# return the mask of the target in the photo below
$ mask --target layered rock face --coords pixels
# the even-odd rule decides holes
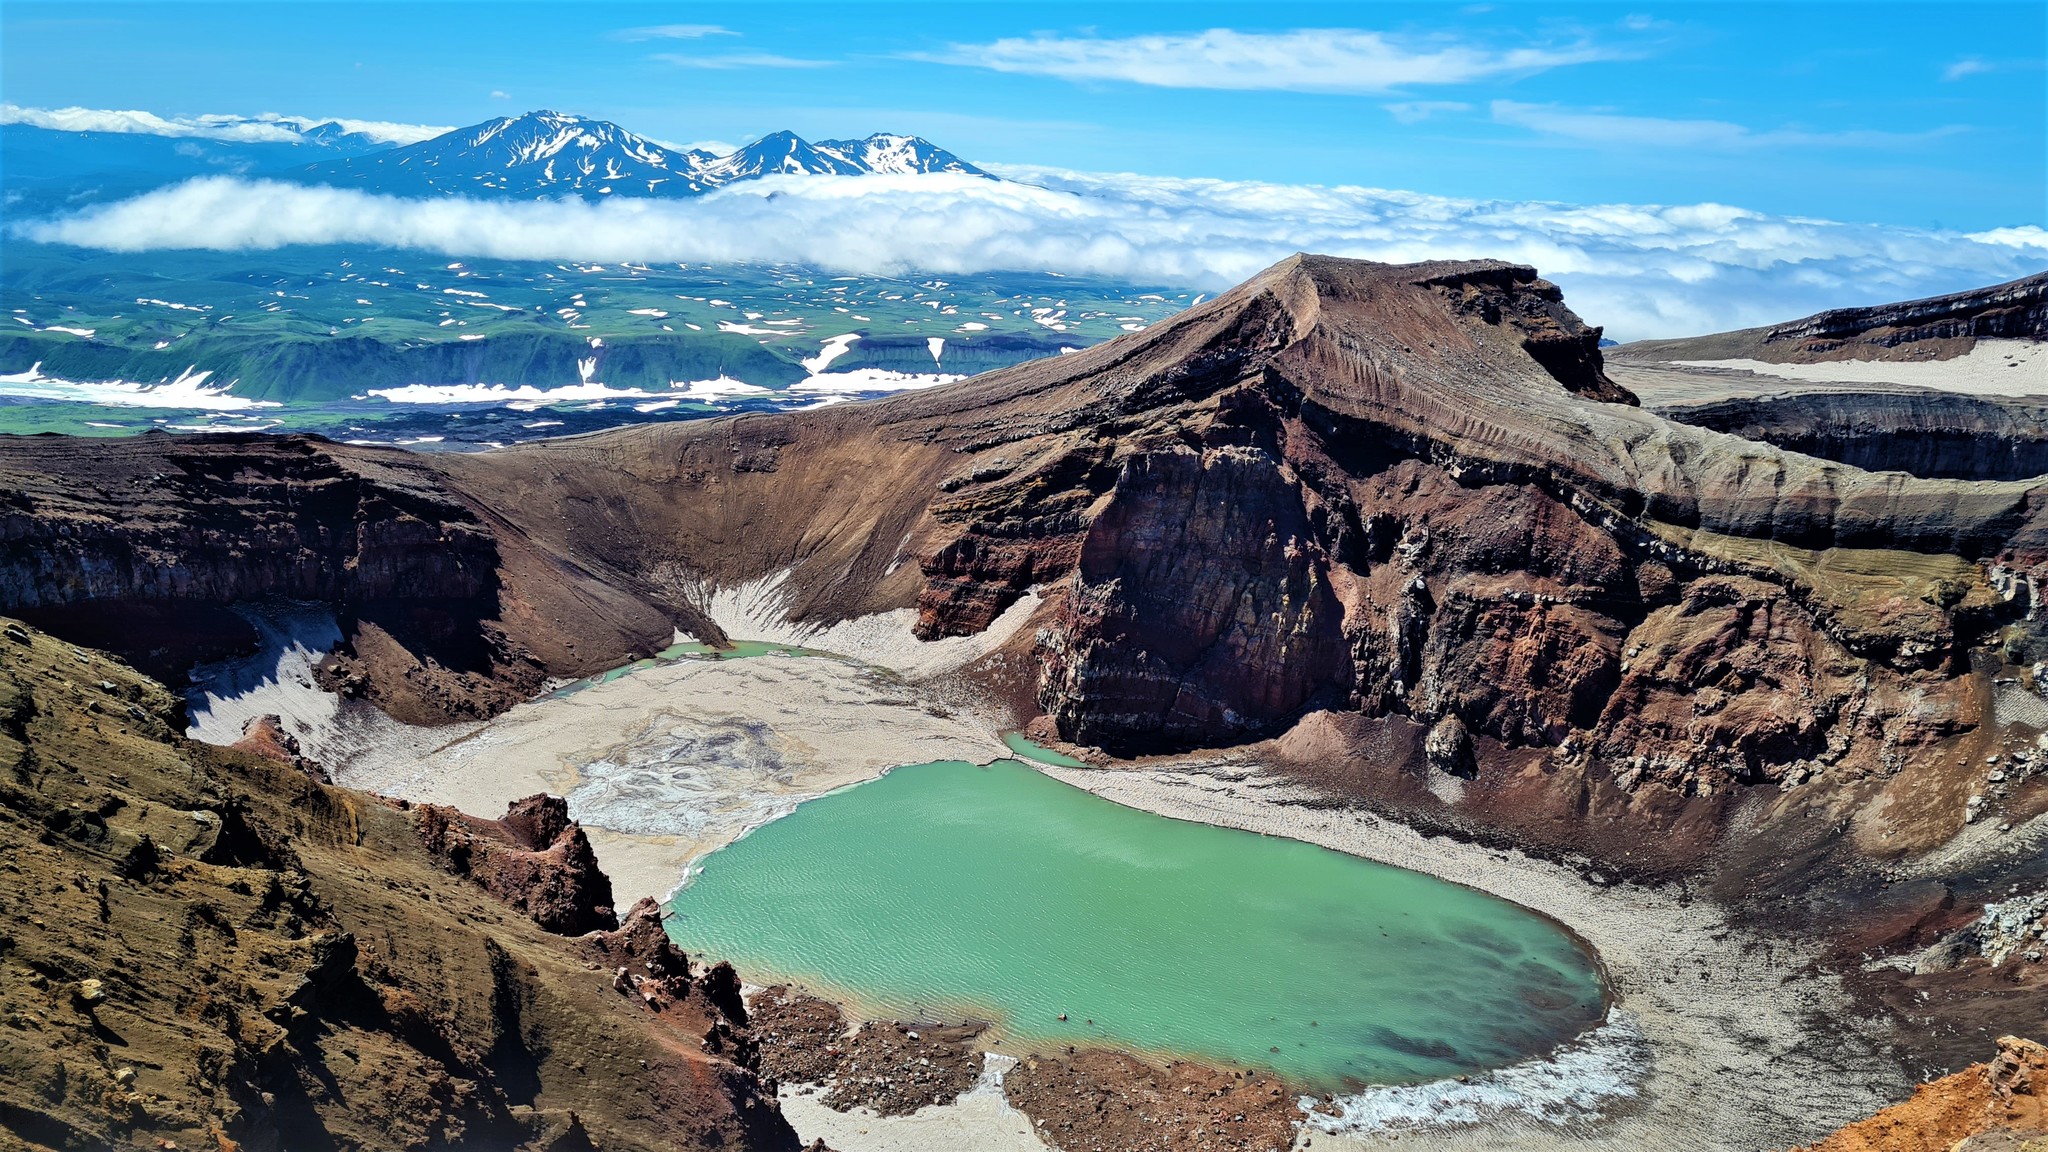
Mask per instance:
[[[2048,474],[2048,407],[2033,401],[1924,392],[1810,392],[1774,398],[1744,398],[1662,408],[1672,419],[1869,470],[1903,471],[1915,476],[1967,480],[2023,480]]]
[[[1963,354],[1984,338],[2048,340],[2048,272],[2003,284],[1925,299],[1868,307],[1837,309],[1772,326],[1673,340],[1641,341],[1625,346],[1619,353],[1630,361],[1752,359],[1775,363],[1811,363],[1846,360],[1940,360]]]
[[[2000,285],[1903,303],[1860,308],[1830,310],[1805,319],[1771,327],[1766,341],[1802,344],[1809,352],[1829,352],[1853,344],[1886,346],[1963,337],[1977,338],[2048,339],[2048,272]]]
[[[1493,261],[1387,266],[1299,256],[1144,333],[923,393],[825,411],[643,427],[471,456],[409,457],[289,439],[0,445],[14,499],[5,591],[20,600],[187,605],[267,591],[336,598],[358,621],[332,683],[428,715],[501,708],[545,671],[611,663],[663,639],[671,621],[710,635],[697,606],[707,591],[781,573],[788,614],[819,623],[912,606],[923,638],[977,633],[1033,587],[1046,601],[1009,656],[1034,672],[1028,693],[1062,736],[1127,754],[1239,743],[1271,737],[1318,708],[1439,730],[1442,756],[1481,787],[1462,803],[1482,823],[1554,824],[1546,834],[1577,843],[1591,811],[1612,810],[1616,848],[1705,805],[1709,816],[1743,788],[1821,780],[1833,794],[1877,800],[1983,726],[1988,698],[1968,655],[1997,633],[1999,655],[2025,667],[2048,651],[2032,613],[2035,570],[2048,558],[2048,502],[2033,481],[1954,481],[1866,471],[1646,413],[1604,373],[1597,336],[1532,269]],[[1961,827],[1960,807],[1924,813],[1900,852]],[[1650,858],[1701,847],[1649,836]],[[2026,307],[2024,284],[1978,308]]]
[[[75,639],[112,648],[159,676],[176,679],[196,660],[226,654],[255,635],[227,606],[275,598],[326,603],[339,615],[351,644],[326,670],[333,687],[367,697],[403,719],[425,721],[492,714],[533,693],[547,676],[600,666],[622,647],[667,642],[666,614],[505,538],[489,514],[453,496],[424,462],[401,453],[352,450],[310,437],[146,437],[93,445],[51,438],[12,439],[0,448],[0,609],[46,624]],[[537,610],[565,616],[578,609],[595,616],[560,628],[532,619]],[[599,644],[578,654],[573,636],[597,637]]]
[[[619,932],[558,936],[484,886],[452,875],[429,849],[435,815],[323,784],[259,731],[250,753],[189,743],[175,736],[176,698],[115,660],[7,622],[0,647],[0,899],[0,1130],[23,1149],[154,1147],[245,1149],[791,1149],[798,1143],[757,1071],[729,966],[694,972],[687,958],[662,944],[658,909],[637,907]],[[490,834],[550,848],[526,859],[529,890],[604,883],[561,851],[572,835],[557,803],[521,803]]]
[[[1422,749],[1470,781],[1454,819],[1626,859],[1635,868],[1689,867],[1748,789],[1810,787],[1831,798],[1858,853],[1901,854],[1939,843],[1964,825],[1965,805],[1931,804],[1921,773],[1947,773],[1989,720],[1987,683],[1972,672],[1973,651],[2025,666],[2048,651],[2032,618],[2034,573],[2048,556],[2048,502],[2036,481],[1964,481],[1867,471],[1647,413],[1603,371],[1597,337],[1532,269],[1492,261],[1394,266],[1299,256],[1140,335],[923,393],[811,413],[639,428],[434,462],[449,488],[542,548],[684,598],[781,573],[787,614],[818,623],[911,606],[922,638],[976,633],[1034,588],[1045,601],[1002,665],[1032,671],[1025,694],[1063,737],[1126,754],[1234,744],[1272,737],[1317,709],[1372,722],[1391,745]],[[1348,789],[1431,807],[1411,776],[1364,767],[1359,744],[1334,750]],[[2029,783],[2004,792],[1998,818],[2024,819],[2048,800]]]

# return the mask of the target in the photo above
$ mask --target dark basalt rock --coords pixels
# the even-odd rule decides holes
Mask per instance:
[[[2006,283],[1931,298],[1865,307],[1836,309],[1776,325],[1688,338],[1632,342],[1613,350],[1618,359],[1634,363],[1695,360],[1754,359],[1775,363],[1814,363],[1851,360],[1880,361],[1944,360],[1968,352],[1979,339],[2048,340],[2048,271]]]
[[[1832,310],[1765,330],[1764,343],[1795,345],[1809,352],[1828,352],[1847,345],[1860,343],[1888,347],[1927,341],[1970,338],[2048,339],[2048,272],[2004,284],[1903,303]]]
[[[2023,480],[2048,475],[2048,405],[2015,398],[1983,398],[1949,393],[1816,391],[1781,397],[1748,397],[1659,409],[1674,420],[1872,471],[1899,471],[1922,477],[1967,480]]]

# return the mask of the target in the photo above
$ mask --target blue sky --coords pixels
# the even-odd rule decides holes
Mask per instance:
[[[542,106],[601,117],[662,140],[739,142],[781,127],[815,138],[892,130],[922,134],[974,160],[1153,175],[1376,186],[1467,198],[1649,204],[1725,203],[1777,214],[1925,228],[1974,229],[2048,222],[2048,4],[1165,4],[273,4],[48,5],[10,0],[0,12],[0,98],[19,105],[141,109],[165,115],[274,112],[455,125]]]

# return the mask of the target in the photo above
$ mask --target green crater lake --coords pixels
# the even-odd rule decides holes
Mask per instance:
[[[812,800],[700,861],[702,869],[673,899],[669,931],[683,948],[732,959],[751,980],[798,980],[885,1018],[972,1017],[996,1021],[1013,1055],[1051,1044],[1089,1045],[1272,1070],[1302,1088],[1321,1091],[1429,1080],[1506,1065],[1554,1047],[1603,1017],[1603,989],[1593,960],[1557,925],[1518,906],[1435,878],[1294,841],[1166,818],[1121,807],[1008,760],[985,766],[949,761],[902,767],[879,779]]]

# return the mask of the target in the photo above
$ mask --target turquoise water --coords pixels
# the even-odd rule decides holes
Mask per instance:
[[[654,657],[643,659],[578,680],[555,691],[553,696],[564,697],[597,685],[613,681],[641,670],[665,666],[683,660],[713,660],[742,659],[770,655],[813,657],[831,655],[797,646],[763,641],[742,640],[721,648],[694,641],[674,644],[656,653]]]
[[[1050,1044],[1089,1044],[1270,1069],[1313,1091],[1426,1080],[1506,1065],[1554,1046],[1602,1018],[1603,991],[1592,960],[1554,924],[1512,904],[1422,875],[1283,839],[1164,818],[1115,805],[1008,760],[985,767],[954,761],[903,767],[877,780],[816,799],[702,860],[702,871],[673,899],[669,930],[682,947],[732,959],[751,977],[806,980],[879,1016],[971,1016],[998,1021],[1014,1054]]]
[[[1003,741],[1010,750],[1025,759],[1057,766],[1077,768],[1093,767],[1086,762],[1040,745],[1017,732],[1008,732],[1003,735]]]

